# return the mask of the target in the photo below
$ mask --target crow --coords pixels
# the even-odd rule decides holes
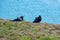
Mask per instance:
[[[41,22],[42,19],[41,16],[37,16],[39,17],[36,17],[34,21],[33,22],[33,23],[37,23]]]
[[[21,17],[16,17],[18,18],[11,20],[14,21],[23,21],[23,19],[24,21],[23,16],[19,16]]]

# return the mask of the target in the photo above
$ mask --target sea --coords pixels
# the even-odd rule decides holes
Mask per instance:
[[[35,18],[39,16],[39,14],[42,18],[42,21],[40,22],[44,22],[52,24],[60,24],[60,0],[0,0],[0,18],[5,19],[13,20],[14,19],[21,16],[24,16],[24,20],[29,22],[33,22]]]

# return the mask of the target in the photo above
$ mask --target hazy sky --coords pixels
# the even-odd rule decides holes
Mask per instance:
[[[59,19],[60,15],[60,0],[0,0],[0,18],[7,19],[13,19],[22,15],[23,15],[25,20],[28,21],[32,22],[34,19],[36,17],[40,15],[42,16],[42,22],[52,23],[56,24],[60,24],[60,17]]]

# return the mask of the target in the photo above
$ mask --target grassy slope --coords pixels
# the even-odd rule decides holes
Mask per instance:
[[[60,40],[60,25],[49,24],[45,23],[35,23],[23,22],[25,21],[21,22],[16,22],[6,21],[1,19],[0,22],[0,40]]]

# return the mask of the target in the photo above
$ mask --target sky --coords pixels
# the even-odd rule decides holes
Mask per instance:
[[[60,0],[0,0],[0,18],[7,19],[11,20],[16,18],[20,16],[24,16],[24,20],[31,22],[35,19],[35,17],[39,16],[40,14],[42,17],[42,22],[44,22],[54,24],[60,24]]]

